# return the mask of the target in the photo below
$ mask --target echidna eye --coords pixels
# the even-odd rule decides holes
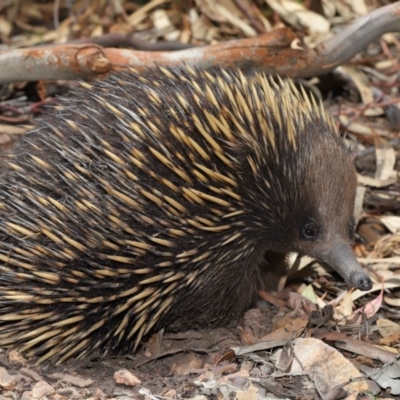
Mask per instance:
[[[304,239],[310,240],[314,240],[317,238],[318,234],[318,228],[313,224],[306,224],[302,229],[301,233]]]

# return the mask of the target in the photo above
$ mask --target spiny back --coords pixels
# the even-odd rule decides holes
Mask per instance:
[[[303,251],[297,236],[302,221],[328,219],[330,229],[347,237],[354,199],[355,176],[351,161],[331,120],[313,98],[296,89],[291,81],[273,80],[260,73],[222,70],[196,70],[185,67],[174,69],[159,68],[140,74],[133,71],[116,74],[92,84],[84,83],[67,98],[63,99],[39,121],[37,129],[28,134],[17,156],[8,162],[9,168],[1,178],[0,231],[0,303],[0,346],[18,345],[22,352],[62,361],[72,356],[80,358],[99,348],[103,353],[126,352],[136,348],[144,335],[159,327],[180,328],[223,325],[234,321],[252,304],[260,287],[264,254],[268,251]]]

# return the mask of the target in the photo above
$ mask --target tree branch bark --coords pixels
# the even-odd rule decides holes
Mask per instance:
[[[157,65],[174,66],[184,63],[201,68],[213,66],[230,67],[255,68],[273,74],[278,74],[295,78],[306,77],[324,74],[345,63],[384,33],[400,31],[400,1],[377,9],[356,20],[336,35],[312,49],[308,47],[289,28],[281,28],[257,37],[230,41],[211,45],[176,51],[157,51],[153,52],[111,48],[106,48],[93,44],[70,44],[11,50],[0,54],[0,83],[7,83],[17,81],[28,81],[62,79],[92,79],[111,72],[133,67],[139,70]]]

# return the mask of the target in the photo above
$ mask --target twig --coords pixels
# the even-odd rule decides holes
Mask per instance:
[[[234,0],[234,1],[236,5],[240,10],[247,18],[252,26],[257,32],[257,33],[262,34],[266,33],[266,29],[263,27],[259,20],[256,19],[250,9],[253,9],[254,5],[255,4],[251,4],[249,5],[247,1],[246,4],[243,4],[242,0]]]
[[[199,47],[193,44],[183,43],[176,41],[166,41],[153,43],[139,39],[133,34],[108,33],[101,36],[74,40],[67,42],[70,44],[94,44],[105,47],[118,47],[131,48],[143,51],[174,51],[187,49],[197,47]]]

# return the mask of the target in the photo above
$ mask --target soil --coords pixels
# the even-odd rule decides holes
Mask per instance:
[[[11,391],[18,397],[27,398],[34,385],[43,380],[53,387],[55,392],[64,398],[95,399],[146,399],[139,392],[145,388],[151,394],[168,396],[162,398],[178,398],[187,399],[204,394],[204,388],[194,382],[213,376],[217,380],[224,375],[240,371],[243,359],[235,357],[230,349],[244,344],[244,332],[249,329],[255,330],[262,336],[272,329],[273,317],[277,312],[276,307],[270,307],[262,312],[256,309],[249,311],[240,326],[230,329],[224,328],[161,334],[155,334],[133,355],[115,357],[111,356],[102,357],[95,355],[83,360],[69,360],[60,366],[48,362],[38,365],[32,360],[23,360],[19,354],[3,351],[0,355],[0,363],[9,373],[17,378],[17,384]],[[134,387],[116,383],[114,376],[116,371],[127,370],[142,382]],[[206,390],[207,394],[206,398],[215,398],[212,391]],[[4,392],[0,399],[6,398]],[[242,386],[247,382],[242,381]]]

